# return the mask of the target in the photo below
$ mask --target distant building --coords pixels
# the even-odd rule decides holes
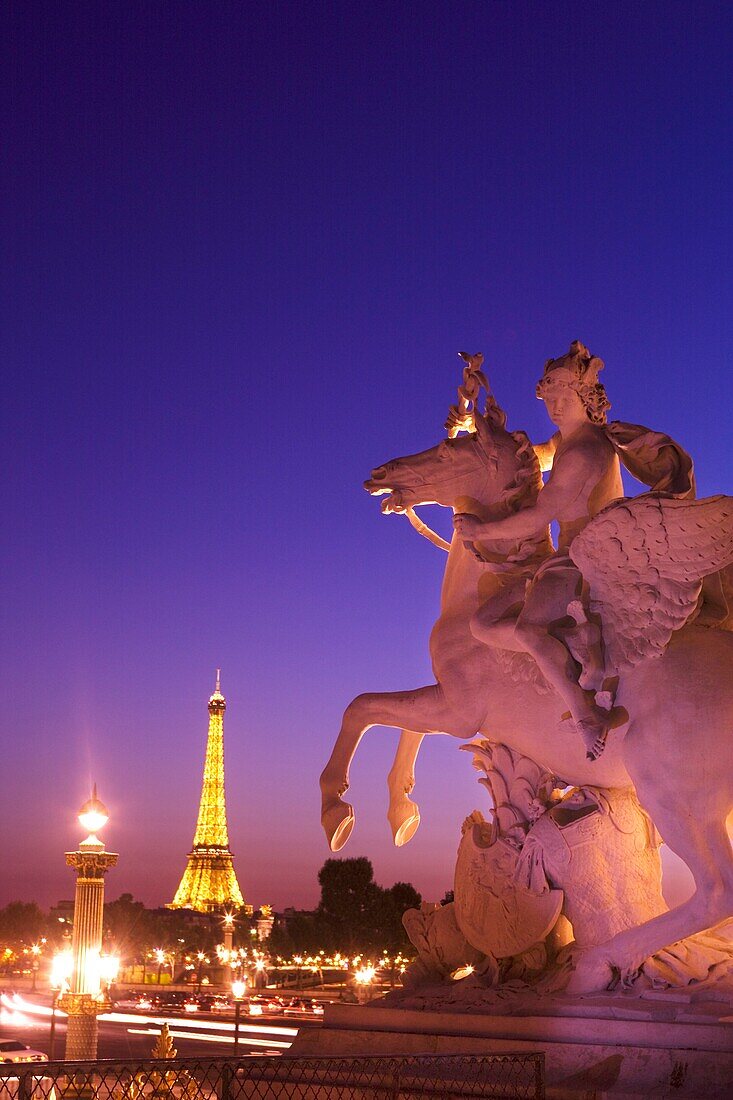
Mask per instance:
[[[70,928],[73,924],[74,906],[74,900],[61,900],[49,910],[50,918],[62,924],[67,924]]]

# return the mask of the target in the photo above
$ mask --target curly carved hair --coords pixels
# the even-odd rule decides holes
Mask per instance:
[[[611,406],[603,384],[598,381],[598,375],[605,365],[600,358],[593,356],[585,345],[576,340],[571,345],[567,354],[556,359],[546,360],[543,376],[536,388],[536,396],[542,400],[550,374],[556,369],[563,368],[571,372],[573,378],[569,385],[579,394],[589,420],[595,424],[606,424],[606,412]]]

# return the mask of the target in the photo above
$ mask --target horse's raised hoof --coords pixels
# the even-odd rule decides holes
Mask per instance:
[[[321,818],[322,824],[327,837],[330,849],[335,852],[343,848],[349,838],[355,823],[355,817],[352,806],[338,799],[323,810]]]
[[[614,979],[614,970],[609,960],[598,954],[594,954],[593,949],[572,951],[572,973],[565,989],[568,994],[585,994],[606,991]]]
[[[388,816],[395,846],[400,847],[405,845],[412,839],[420,824],[420,814],[418,805],[406,797],[396,804],[389,807]]]

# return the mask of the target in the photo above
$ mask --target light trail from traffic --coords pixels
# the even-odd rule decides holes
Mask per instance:
[[[156,1016],[133,1013],[109,1012],[98,1017],[101,1022],[125,1025],[129,1034],[158,1036],[161,1026],[167,1023],[173,1037],[192,1041],[234,1045],[235,1023],[226,1021],[210,1020],[195,1020],[190,1017]],[[240,1023],[238,1043],[243,1046],[262,1047],[276,1052],[289,1049],[298,1033],[298,1028],[274,1024],[256,1024]],[[1,994],[0,1005],[14,1016],[17,1023],[24,1022],[32,1023],[34,1018],[50,1019],[54,1011],[51,1007],[28,1001],[19,994]],[[59,1023],[65,1021],[67,1014],[56,1008],[55,1013]]]
[[[187,1032],[171,1030],[170,1035],[175,1038],[192,1039],[199,1041],[234,1044],[235,1040],[233,1036],[217,1035],[207,1035],[198,1033],[193,1035]],[[239,1037],[239,1044],[247,1044],[269,1048],[289,1049],[291,1043],[272,1040]],[[127,1028],[129,1034],[159,1035],[159,1031],[154,1028]]]

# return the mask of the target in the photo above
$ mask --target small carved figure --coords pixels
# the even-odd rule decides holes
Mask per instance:
[[[403,916],[403,924],[410,940],[418,951],[418,957],[408,968],[403,976],[403,984],[409,987],[446,979],[462,967],[485,968],[489,963],[484,952],[470,945],[456,923],[454,904],[438,905],[423,903],[419,909],[408,909]]]

